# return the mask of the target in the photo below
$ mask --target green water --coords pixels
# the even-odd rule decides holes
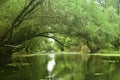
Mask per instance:
[[[55,57],[55,64],[54,68],[51,73],[49,73],[47,69],[47,66],[48,62],[52,59],[47,55],[49,54],[40,54],[30,55],[14,56],[13,58],[13,62],[6,65],[0,67],[0,80],[120,80],[120,57],[118,54],[117,56],[112,54],[110,55],[104,56],[106,55],[93,55],[83,54],[85,55],[77,54],[71,54],[65,53],[67,54],[56,54]],[[49,78],[50,74],[53,77],[51,78]]]

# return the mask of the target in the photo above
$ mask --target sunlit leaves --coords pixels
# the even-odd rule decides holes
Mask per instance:
[[[117,14],[116,13],[116,9],[113,8],[115,7],[110,7],[104,8],[95,3],[94,0],[88,0],[90,1],[84,0],[45,0],[41,6],[37,6],[34,10],[23,17],[23,14],[21,17],[23,18],[19,18],[16,24],[20,22],[22,20],[21,26],[20,24],[19,27],[15,28],[13,32],[13,36],[10,42],[16,44],[20,44],[25,42],[26,45],[29,45],[30,49],[36,48],[35,45],[36,46],[42,50],[47,48],[52,49],[48,42],[45,41],[48,39],[43,39],[41,35],[38,36],[36,36],[40,38],[36,38],[35,34],[36,35],[41,33],[45,33],[44,36],[48,36],[47,38],[50,36],[48,35],[49,33],[53,34],[53,37],[57,38],[59,38],[57,39],[66,45],[70,45],[77,42],[77,40],[79,44],[79,41],[82,42],[87,45],[87,42],[92,44],[90,44],[90,45],[106,47],[107,44],[111,44],[112,40],[113,42],[116,36],[119,31],[116,31],[117,28],[118,30],[118,21],[119,19]],[[9,0],[3,3],[5,4],[1,6],[0,9],[1,10],[0,17],[0,29],[3,30],[4,28],[2,27],[10,28],[13,22],[16,18],[29,2],[29,0]],[[61,49],[61,45],[58,45],[56,42],[54,47],[56,50],[57,46]],[[43,48],[39,45],[43,45],[48,46]],[[28,12],[31,7],[29,7],[25,13]],[[36,0],[36,1],[32,6],[38,1]],[[3,34],[2,31],[0,33]],[[31,47],[32,44],[34,46]],[[42,44],[37,44],[40,43]]]

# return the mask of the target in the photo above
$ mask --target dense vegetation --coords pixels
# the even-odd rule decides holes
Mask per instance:
[[[120,41],[120,15],[119,17],[120,9],[120,0],[1,0],[0,3],[0,57],[1,61],[8,60],[12,53],[16,52],[17,51],[23,51],[23,53],[27,52],[32,53],[40,51],[48,51],[52,50],[59,51],[80,51],[85,48],[86,50],[86,48],[90,50],[90,52],[96,52],[101,49],[109,49],[107,48],[113,49],[113,48],[117,50],[119,49]]]

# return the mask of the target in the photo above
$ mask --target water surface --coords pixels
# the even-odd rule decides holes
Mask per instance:
[[[18,55],[11,57],[13,58],[13,62],[6,65],[0,67],[0,80],[120,80],[120,59],[120,55],[118,54],[109,54],[111,55],[105,54],[91,54],[93,55],[86,54],[68,53],[62,53],[58,54],[55,54],[54,57],[49,54],[38,54],[22,55]],[[49,70],[48,68],[49,66]]]

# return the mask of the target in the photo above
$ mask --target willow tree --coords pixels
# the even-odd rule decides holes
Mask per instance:
[[[70,1],[64,5],[66,5],[66,7],[64,7],[65,10],[69,17],[67,17],[66,22],[63,23],[67,26],[68,34],[69,34],[73,36],[75,36],[80,39],[83,43],[87,45],[91,51],[91,52],[95,52],[100,49],[102,48],[111,47],[112,47],[112,41],[114,41],[117,36],[117,33],[116,28],[118,28],[118,22],[117,24],[118,19],[118,15],[117,17],[116,12],[114,8],[113,7],[109,7],[105,9],[97,4],[93,1],[92,0],[88,2],[81,0],[78,0],[74,1]]]
[[[16,46],[21,43],[25,41],[25,39],[26,41],[25,36],[27,39],[32,37],[29,36],[27,38],[27,36],[23,34],[25,33],[18,34],[19,31],[23,32],[20,30],[24,29],[24,32],[25,30],[22,25],[23,23],[24,21],[25,23],[25,19],[29,17],[38,7],[43,4],[44,0],[32,0],[28,1],[22,0],[19,1],[15,0],[11,1],[13,0],[9,1],[9,0],[7,1],[1,6],[0,21],[1,24],[0,25],[0,50],[1,60],[5,61],[6,59],[8,60],[10,56],[15,50],[17,48]],[[29,31],[28,29],[27,31]],[[29,35],[31,35],[30,33]],[[19,40],[18,38],[19,36]]]
[[[65,46],[59,40],[58,38],[54,36],[50,36],[50,34],[54,34],[63,33],[61,32],[65,30],[65,26],[63,29],[63,25],[62,22],[64,22],[65,14],[63,14],[63,11],[59,10],[59,7],[61,7],[56,5],[60,3],[58,3],[56,4],[54,0],[51,1],[47,0],[19,0],[21,1],[13,0],[10,1],[8,0],[1,6],[0,21],[0,55],[2,56],[0,56],[3,61],[7,59],[8,60],[13,52],[20,50],[25,48],[26,51],[30,51],[30,52],[37,48],[42,49],[47,49],[43,47],[45,47],[49,44],[46,40],[45,38],[52,38],[53,39],[61,45]],[[40,38],[42,37],[46,37],[44,38]],[[46,46],[42,46],[45,45],[47,45]]]
[[[49,46],[49,42],[47,39],[51,38],[55,40],[59,45],[60,46],[65,46],[68,44],[64,44],[64,41],[68,42],[69,47],[71,43],[82,42],[90,48],[91,52],[93,52],[101,48],[104,48],[108,46],[111,46],[111,42],[115,39],[116,35],[116,33],[115,29],[117,26],[117,17],[115,13],[110,13],[112,9],[114,12],[114,8],[109,8],[105,9],[96,4],[93,0],[89,1],[85,0],[38,0],[7,0],[0,6],[1,11],[0,16],[0,55],[5,57],[1,58],[4,60],[9,57],[14,52],[23,49],[29,52],[36,50],[43,50],[48,48],[46,46],[50,47]],[[115,15],[111,17],[112,14],[114,14]]]

